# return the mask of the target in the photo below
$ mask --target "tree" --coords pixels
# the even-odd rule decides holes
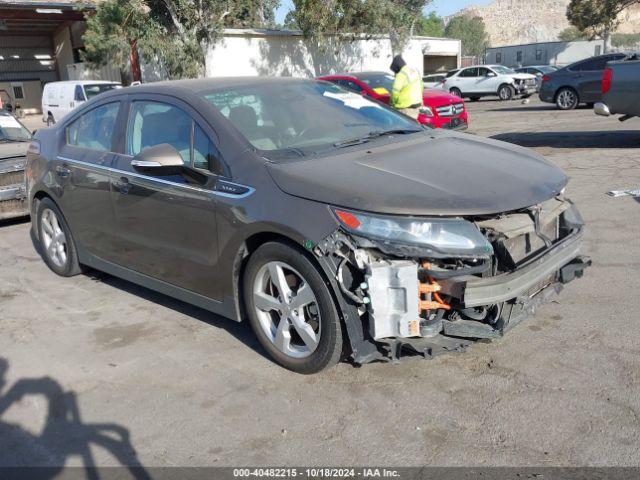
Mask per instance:
[[[423,16],[422,11],[432,0],[382,0],[377,3],[381,16],[381,22],[383,29],[389,33],[393,54],[401,54],[406,46],[408,41],[415,32],[416,25]]]
[[[443,37],[445,28],[443,19],[434,12],[430,12],[429,16],[422,15],[417,21],[415,28],[415,34],[430,37]]]
[[[558,36],[559,40],[567,42],[582,40],[587,39],[587,35],[579,30],[574,26],[570,26],[563,30]]]
[[[362,34],[390,34],[393,53],[400,54],[413,33],[417,22],[422,16],[422,10],[432,0],[293,0],[293,10],[286,16],[285,23],[289,28],[299,28],[307,40],[311,39],[322,45],[325,41],[324,34],[342,34],[346,40],[352,40]]]
[[[485,29],[484,20],[480,17],[473,17],[469,15],[462,15],[454,17],[450,20],[445,29],[445,36],[447,37],[461,40],[462,44],[462,49],[463,55],[478,56],[483,55],[489,43],[489,37]]]
[[[206,66],[208,51],[221,39],[224,27],[268,27],[275,23],[275,11],[279,0],[107,0],[98,4],[94,14],[87,14],[87,30],[84,37],[86,51],[84,60],[93,66],[102,66],[110,63],[117,66],[123,71],[131,67],[133,80],[138,80],[140,76],[139,59],[140,53],[145,59],[155,62],[172,78],[187,78],[204,76],[207,70]]]
[[[85,14],[87,28],[84,37],[85,50],[81,58],[91,67],[98,68],[110,64],[119,69],[123,78],[137,81],[141,81],[140,60],[140,52],[152,55],[154,39],[159,35],[158,25],[153,22],[146,13],[147,9],[142,0],[108,0],[100,5],[93,14]]]
[[[567,17],[570,23],[580,31],[585,33],[589,39],[602,38],[604,41],[604,49],[605,53],[611,50],[612,42],[612,35],[620,23],[620,14],[627,8],[635,4],[639,4],[640,0],[572,0],[567,8]]]

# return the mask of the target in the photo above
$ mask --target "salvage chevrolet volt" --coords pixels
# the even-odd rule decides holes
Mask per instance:
[[[538,155],[520,147],[463,134],[426,128],[385,106],[324,81],[280,78],[234,78],[175,81],[107,92],[86,103],[51,128],[39,131],[28,151],[28,196],[34,233],[46,264],[58,275],[71,276],[90,266],[240,322],[247,318],[262,346],[278,364],[300,373],[315,373],[335,364],[343,355],[358,364],[418,354],[427,357],[463,349],[479,339],[496,339],[585,270],[590,260],[579,253],[583,222],[574,204],[565,195],[566,175]]]

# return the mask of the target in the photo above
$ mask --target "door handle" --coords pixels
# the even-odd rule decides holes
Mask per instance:
[[[69,168],[65,165],[60,165],[55,168],[56,173],[59,177],[64,178],[68,177],[71,173],[71,169]]]
[[[115,187],[119,192],[120,193],[125,195],[129,193],[130,185],[129,180],[125,177],[121,177],[118,182],[114,182]]]

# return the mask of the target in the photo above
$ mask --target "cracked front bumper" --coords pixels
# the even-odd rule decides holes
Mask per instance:
[[[566,266],[578,258],[582,267],[579,272],[590,265],[590,260],[585,257],[579,257],[580,241],[583,234],[579,231],[566,238],[539,257],[534,259],[512,272],[490,277],[458,277],[442,283],[443,291],[460,299],[463,306],[467,308],[499,303],[524,296],[530,296],[532,290],[555,281],[558,273]]]

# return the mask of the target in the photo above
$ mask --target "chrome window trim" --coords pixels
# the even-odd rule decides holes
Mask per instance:
[[[82,161],[62,156],[57,156],[57,159],[66,162],[107,171],[122,175],[127,175],[163,184],[209,194],[228,198],[241,199],[248,197],[255,192],[255,188],[248,186],[224,180],[225,183],[247,189],[247,191],[241,194],[234,194],[223,192],[221,192],[165,180],[150,176],[128,171],[118,169],[97,164]]]

